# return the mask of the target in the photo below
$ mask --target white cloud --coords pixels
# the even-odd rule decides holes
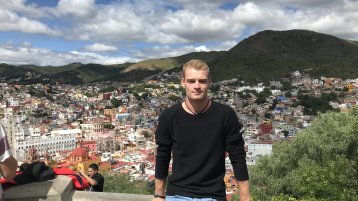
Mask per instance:
[[[8,11],[0,10],[0,31],[18,31],[22,32],[39,34],[54,35],[60,35],[60,31],[54,30],[49,28],[44,24],[38,21],[33,20],[23,17],[18,16],[17,14],[11,11]]]
[[[222,11],[218,11],[217,13],[195,13],[187,10],[183,10],[174,13],[166,17],[165,21],[162,23],[161,28],[165,31],[176,35],[188,41],[193,42],[204,42],[214,40],[223,40],[232,38],[233,35],[240,32],[242,27],[240,24],[231,24],[226,13]]]
[[[133,62],[137,62],[138,60],[133,58],[127,57],[114,57],[106,56],[94,53],[82,52],[75,51],[69,52],[55,52],[49,49],[40,48],[36,48],[26,47],[30,44],[18,47],[12,46],[8,43],[0,46],[0,63],[4,63],[16,65],[31,64],[42,66],[59,66],[64,65],[75,62],[85,63],[110,64],[116,64],[123,63],[128,61]]]
[[[208,49],[205,45],[201,45],[201,46],[196,47],[193,49],[197,52],[203,52],[208,51]]]
[[[97,12],[96,3],[95,5],[95,0],[60,0],[57,5],[57,6],[54,11],[54,15],[65,16],[74,17],[81,20],[87,20],[88,18],[92,18],[96,16]]]
[[[42,34],[50,43],[52,38],[69,40],[75,43],[82,40],[87,40],[92,44],[84,47],[85,51],[95,52],[118,51],[117,47],[110,44],[119,44],[123,47],[129,47],[125,51],[131,52],[135,58],[142,59],[176,56],[196,51],[228,50],[234,46],[243,38],[265,29],[281,30],[294,29],[307,29],[349,39],[358,39],[358,0],[270,0],[266,1],[252,0],[245,1],[227,0],[200,0],[196,1],[182,0],[160,0],[156,1],[138,0],[134,1],[130,0],[112,1],[106,4],[97,0],[60,0],[55,7],[42,7],[38,5],[28,3],[24,0],[11,0],[0,4],[0,31],[14,31],[32,34]],[[2,46],[2,51],[11,53],[17,57],[8,56],[15,62],[18,57],[20,62],[30,61],[40,65],[42,57],[45,64],[53,62],[57,63],[77,61],[82,62],[86,59],[90,62],[111,62],[124,59],[131,59],[126,57],[108,57],[98,54],[83,52],[55,52],[49,49],[33,48],[30,43],[22,46],[25,49],[16,48],[10,49],[14,45]],[[233,7],[222,9],[224,3],[228,3]],[[14,38],[14,43],[19,44],[24,43]],[[5,53],[1,52],[0,59],[5,58]],[[45,51],[49,56],[43,55]],[[20,50],[24,56],[19,54]],[[62,47],[58,49],[68,49]],[[37,57],[33,55],[42,55]]]
[[[0,8],[0,10],[6,11],[10,11],[15,12],[19,14],[24,15],[30,18],[37,18],[46,16],[46,14],[47,13],[43,12],[43,9],[34,4],[26,4],[26,1],[24,0],[4,0],[6,1],[1,1]]]
[[[93,43],[95,44],[85,46],[84,49],[88,51],[102,52],[111,51],[117,51],[118,49],[117,47],[109,45],[98,43]]]
[[[175,57],[179,56],[193,52],[212,51],[216,51],[227,50],[231,48],[237,44],[235,41],[227,41],[217,45],[211,46],[209,47],[205,45],[186,45],[178,47],[172,47],[168,45],[163,45],[146,48],[140,50],[136,50],[131,53],[132,57],[137,58],[141,60],[145,59],[158,58]]]

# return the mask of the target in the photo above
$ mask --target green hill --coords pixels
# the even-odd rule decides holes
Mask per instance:
[[[135,64],[131,65],[122,71],[126,73],[133,70],[143,69],[141,70],[158,70],[165,71],[180,67],[186,62],[192,59],[200,59],[206,62],[209,62],[217,58],[225,53],[225,51],[212,51],[210,52],[194,52],[183,55],[176,57],[165,58],[157,59],[152,59],[144,60]]]
[[[278,80],[293,71],[298,70],[302,71],[306,69],[310,75],[317,76],[331,76],[344,78],[353,77],[358,77],[358,47],[356,42],[344,40],[328,35],[305,30],[274,31],[267,30],[258,33],[242,41],[226,53],[215,60],[209,63],[213,70],[214,79],[220,80],[227,79],[237,76],[244,80],[256,82],[272,80]]]
[[[219,80],[235,78],[255,83],[260,82],[266,82],[270,80],[279,80],[284,77],[286,77],[292,72],[297,70],[306,72],[315,77],[324,76],[331,77],[352,78],[358,77],[358,41],[344,40],[333,36],[305,30],[298,30],[278,31],[266,30],[251,36],[245,39],[228,51],[194,52],[176,57],[146,60],[136,63],[127,63],[116,65],[84,64],[74,63],[59,67],[39,67],[32,65],[28,65],[16,66],[4,64],[0,64],[0,71],[1,75],[12,78],[23,76],[28,72],[36,72],[42,76],[33,80],[27,80],[26,83],[37,82],[42,82],[49,79],[50,83],[58,82],[71,84],[106,80],[117,81],[137,81],[155,73],[163,71],[179,71],[182,64],[191,59],[201,59],[209,63],[214,80]]]

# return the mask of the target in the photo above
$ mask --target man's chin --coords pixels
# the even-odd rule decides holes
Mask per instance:
[[[205,98],[202,96],[193,96],[189,97],[190,100],[197,101],[202,100]]]

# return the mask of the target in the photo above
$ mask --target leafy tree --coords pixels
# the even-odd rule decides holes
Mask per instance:
[[[299,134],[291,141],[285,141],[274,146],[273,155],[260,158],[257,164],[250,169],[252,189],[252,193],[256,200],[315,200],[319,201],[332,200],[358,200],[358,137],[357,133],[358,127],[358,108],[355,108],[348,113],[338,113],[330,112],[325,114],[319,115],[312,125]]]
[[[112,129],[111,130],[115,128],[115,126],[111,124],[104,124],[104,128],[108,129]]]
[[[271,106],[268,108],[271,110],[273,110],[276,106],[278,102],[277,99],[274,99]]]
[[[266,112],[264,115],[265,119],[266,119],[270,120],[273,116],[271,112]]]
[[[328,102],[330,101],[334,101],[337,100],[337,96],[338,97],[336,93],[332,92],[331,92],[328,94],[323,93],[321,96],[321,99],[323,99]]]
[[[260,105],[261,104],[266,103],[266,99],[267,98],[261,96],[257,97],[257,99],[255,101],[256,103]]]
[[[293,87],[291,85],[291,81],[283,81],[281,82],[282,84],[282,90],[284,91],[288,91],[292,89]]]
[[[147,138],[151,137],[150,133],[147,131],[142,131],[141,135],[142,134],[145,138]]]
[[[136,181],[130,181],[130,179],[128,175],[117,173],[107,173],[103,174],[105,180],[104,187],[104,192],[122,193],[141,194],[153,194],[154,190],[155,189],[152,189],[148,188],[146,182]]]
[[[115,98],[112,98],[111,101],[111,105],[112,103],[113,107],[118,107],[122,105],[122,102],[119,100]]]
[[[269,88],[263,88],[265,89],[258,94],[258,95],[264,97],[268,97],[272,95],[272,94]]]
[[[318,98],[300,94],[298,97],[300,101],[300,105],[305,106],[304,113],[310,115],[315,115],[319,112],[323,113],[329,110],[333,110],[333,108],[329,105],[329,101],[333,100],[337,97],[333,95],[323,95],[323,98]]]
[[[100,93],[112,92],[112,91],[116,90],[116,88],[112,86],[108,86],[110,87],[104,88],[99,90]]]

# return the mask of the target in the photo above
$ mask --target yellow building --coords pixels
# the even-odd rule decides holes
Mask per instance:
[[[344,86],[345,90],[346,88],[348,92],[352,92],[353,86],[352,84],[348,84]]]
[[[100,158],[94,155],[89,155],[89,154],[86,149],[82,148],[77,148],[72,151],[70,155],[66,158],[64,163],[58,164],[58,166],[62,167],[66,167],[72,169],[72,170],[77,172],[81,170],[85,170],[87,173],[88,169],[88,166],[93,163],[95,163],[99,165],[99,172],[105,172],[111,170],[111,166],[110,163],[101,163],[101,162]]]

